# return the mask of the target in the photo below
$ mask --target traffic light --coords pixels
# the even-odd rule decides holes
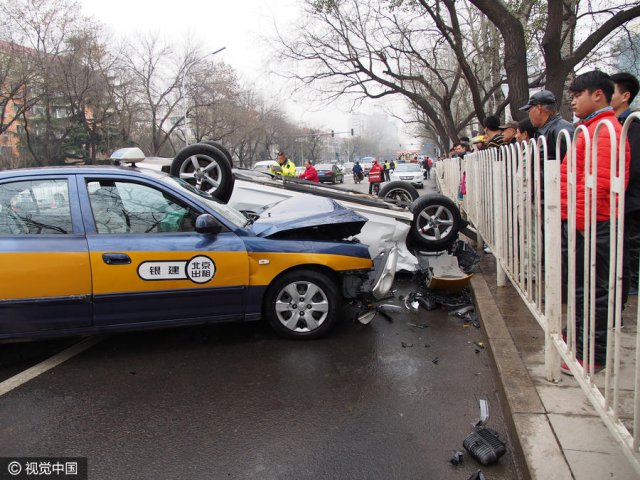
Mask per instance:
[[[334,130],[331,130],[331,136],[333,139],[334,135]]]
[[[355,129],[351,128],[351,136],[354,136],[354,130]]]

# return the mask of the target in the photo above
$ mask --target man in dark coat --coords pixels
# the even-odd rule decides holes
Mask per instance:
[[[626,300],[627,294],[638,295],[638,270],[640,258],[640,121],[636,119],[630,124],[627,137],[631,154],[629,180],[625,195],[625,242],[624,265],[624,283],[623,294]],[[614,93],[612,97],[611,104],[620,123],[624,124],[628,116],[633,113],[629,106],[639,92],[639,83],[637,78],[630,74],[622,72],[610,76],[614,83]]]
[[[574,130],[573,124],[562,118],[557,111],[556,99],[554,94],[548,90],[541,90],[530,97],[528,103],[519,109],[528,112],[530,121],[537,130],[536,137],[545,136],[547,145],[547,159],[552,160],[563,159],[566,153],[567,145],[565,141],[561,141],[560,150],[560,155],[556,157],[556,147],[559,135],[561,130],[566,129],[572,137]]]

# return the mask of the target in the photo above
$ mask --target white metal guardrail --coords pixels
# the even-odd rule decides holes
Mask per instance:
[[[625,121],[620,142],[612,142],[608,158],[596,154],[600,137],[614,135],[613,126],[609,121],[600,122],[592,139],[584,126],[578,127],[572,137],[564,130],[557,142],[556,158],[560,158],[560,137],[567,143],[567,210],[568,254],[565,260],[568,277],[563,281],[561,242],[560,175],[561,161],[547,160],[547,147],[545,139],[467,154],[464,159],[448,159],[437,163],[436,178],[442,193],[457,201],[463,213],[492,250],[497,261],[499,287],[511,282],[545,332],[545,361],[547,379],[554,382],[559,379],[561,361],[568,365],[588,398],[640,475],[640,336],[637,332],[640,315],[640,306],[633,312],[625,312],[625,318],[633,320],[623,327],[622,283],[623,267],[625,156],[628,149],[626,139],[630,123],[635,119],[640,120],[640,112],[636,112]],[[596,251],[597,163],[610,161],[611,177],[609,240],[606,368],[598,374],[595,370],[596,278]],[[585,224],[583,233],[576,232],[576,195],[579,180],[584,187]],[[580,175],[576,163],[577,135],[585,137],[585,175]],[[585,367],[577,359],[576,313],[585,319],[581,348]],[[576,269],[581,265],[584,271],[583,302],[576,305]],[[579,239],[584,242],[584,255],[577,259],[576,248]],[[459,190],[463,174],[466,180],[466,195],[461,200]],[[562,306],[562,290],[566,291],[567,306],[564,314]]]

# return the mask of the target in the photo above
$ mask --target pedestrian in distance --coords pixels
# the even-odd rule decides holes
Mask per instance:
[[[277,155],[277,164],[271,167],[270,170],[272,174],[284,177],[295,177],[296,173],[295,164],[290,160],[286,156],[285,151],[279,151]]]
[[[534,138],[537,130],[528,118],[518,122],[517,127],[515,138],[518,143],[527,142],[531,139]]]
[[[517,141],[515,137],[518,126],[518,122],[512,120],[500,126],[502,133],[505,145],[513,143]]]
[[[627,137],[631,159],[628,184],[625,194],[625,217],[624,224],[625,244],[624,248],[623,299],[625,303],[629,294],[638,295],[638,271],[640,259],[640,120],[634,119],[629,126]],[[630,106],[640,89],[638,79],[629,73],[623,72],[610,76],[614,83],[614,92],[610,103],[620,123],[624,124],[628,116],[633,113]]]
[[[390,168],[391,170],[390,163],[387,161],[385,161],[383,165],[384,179],[386,181],[390,181]]]
[[[423,162],[424,174],[424,178],[426,179],[430,179],[430,173],[433,162],[432,159],[427,156],[427,157],[424,158]]]
[[[615,135],[612,139],[608,128],[600,128],[597,137],[597,151],[592,152],[598,165],[595,174],[597,184],[596,217],[592,227],[595,231],[596,240],[595,249],[595,278],[592,286],[595,290],[595,324],[592,333],[595,342],[593,371],[597,372],[605,366],[606,360],[609,293],[609,259],[611,243],[610,232],[610,194],[612,187],[610,153],[612,144],[619,145],[622,127],[616,119],[614,111],[610,104],[614,91],[614,83],[609,75],[597,70],[578,75],[568,88],[572,99],[571,105],[576,117],[580,119],[579,124],[587,128],[590,139],[589,145],[594,145],[596,128],[600,123],[608,120],[614,127]],[[576,255],[575,284],[576,316],[576,358],[586,368],[586,362],[590,360],[584,356],[583,339],[585,333],[583,304],[586,293],[583,288],[585,247],[584,234],[586,213],[585,208],[585,180],[587,164],[587,139],[580,128],[575,138],[576,170],[573,174],[576,179],[576,247],[572,254]],[[569,157],[565,156],[561,165],[561,176],[562,266],[564,285],[568,284],[568,219],[568,189],[567,182]],[[626,180],[628,180],[630,158],[628,146],[625,157]],[[560,367],[563,373],[572,374],[565,363]]]
[[[502,130],[500,128],[500,122],[498,118],[494,116],[489,116],[485,118],[483,123],[485,136],[486,148],[498,148],[505,144],[504,138],[502,134]]]
[[[485,135],[477,135],[471,139],[471,143],[474,145],[474,149],[477,151],[484,150],[486,147],[486,143],[487,141]]]
[[[310,160],[305,160],[305,172],[299,175],[298,177],[309,181],[319,183],[319,179],[317,171]]]
[[[372,166],[369,172],[369,194],[377,194],[380,188],[380,184],[383,180],[383,174],[384,176],[383,168],[378,162],[375,158],[372,163]]]
[[[360,183],[364,178],[364,174],[362,166],[361,166],[357,160],[352,168],[352,170],[354,181],[355,184]]]

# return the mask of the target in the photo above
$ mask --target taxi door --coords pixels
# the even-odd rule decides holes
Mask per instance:
[[[169,324],[187,321],[243,319],[244,315],[245,294],[249,277],[248,257],[243,243],[229,228],[216,235],[205,235],[195,232],[195,220],[203,211],[202,207],[161,184],[129,177],[105,176],[79,178],[78,188],[87,197],[82,207],[90,254],[93,284],[94,324],[98,326],[130,326],[134,324],[157,323]]]
[[[91,281],[89,255],[83,228],[74,176],[22,175],[4,179],[0,184],[0,319],[0,337],[35,332],[70,330],[91,326]]]

